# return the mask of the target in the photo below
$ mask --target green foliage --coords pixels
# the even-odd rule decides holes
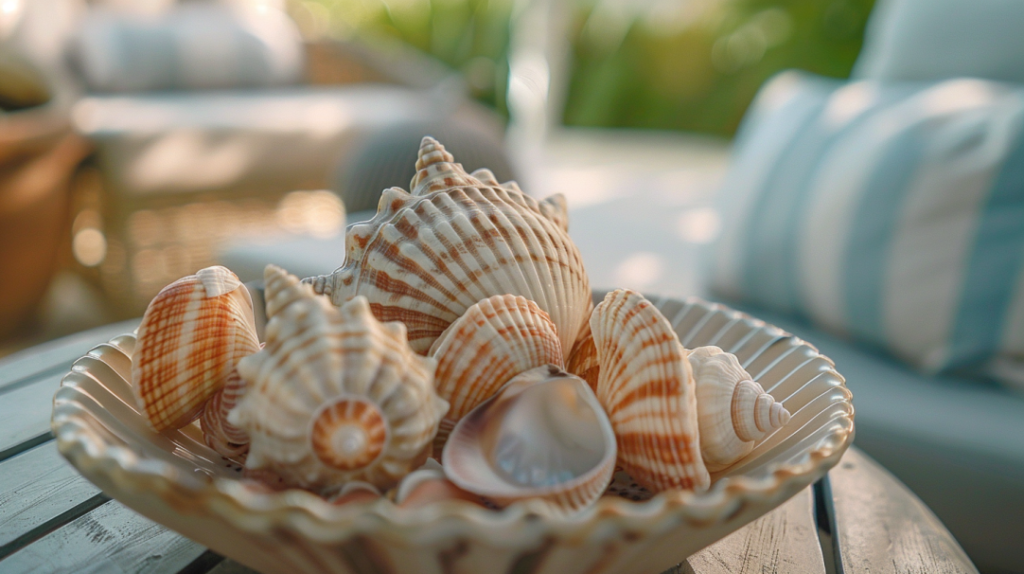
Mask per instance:
[[[510,28],[513,0],[291,0],[290,10],[306,35],[370,39],[383,35],[400,40],[429,54],[462,73],[475,97],[507,115],[505,96],[507,89]]]
[[[771,76],[784,69],[797,68],[832,77],[847,77],[860,49],[864,28],[874,0],[687,0],[668,8],[658,5],[644,11],[625,13],[621,3],[602,2],[577,10],[572,31],[574,61],[563,122],[570,125],[696,130],[731,136],[759,87]]]

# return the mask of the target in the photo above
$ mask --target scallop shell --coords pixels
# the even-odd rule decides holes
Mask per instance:
[[[596,393],[599,376],[599,365],[596,348],[588,318],[584,325],[568,357],[566,368],[569,372],[578,376],[586,381]]]
[[[232,368],[223,387],[214,394],[204,406],[200,422],[206,444],[223,456],[244,462],[249,449],[249,438],[246,432],[228,422],[227,418],[229,413],[235,406],[244,394],[246,389],[246,384],[239,374],[237,368]]]
[[[204,404],[224,383],[238,360],[259,350],[252,302],[248,291],[230,270],[216,266],[200,270],[197,274],[177,280],[160,291],[147,308],[137,334],[136,350],[132,360],[132,385],[138,407],[145,414],[150,425],[158,432],[183,427],[200,415]]]
[[[327,495],[334,493],[346,483],[355,480],[367,482],[383,490],[395,485],[404,475],[421,465],[429,454],[434,433],[449,405],[433,392],[434,361],[415,355],[406,342],[404,325],[379,322],[372,316],[366,298],[358,297],[337,309],[279,268],[268,266],[265,274],[268,306],[274,308],[266,329],[266,348],[240,362],[238,368],[249,389],[227,420],[247,432],[251,440],[246,469],[267,469],[281,476],[285,483]],[[286,305],[272,306],[272,301],[287,301]]]
[[[546,311],[555,324],[563,349],[570,349],[592,305],[588,281],[579,252],[568,235],[564,199],[558,197],[538,203],[511,184],[496,185],[489,173],[476,172],[487,182],[467,173],[438,142],[428,137],[422,142],[411,194],[395,187],[384,191],[375,218],[349,227],[346,237],[347,254],[343,266],[330,275],[308,278],[316,292],[328,295],[336,306],[358,295],[366,296],[375,315],[382,321],[399,321],[408,326],[410,345],[420,354],[427,352],[436,338],[473,304],[494,295],[510,294],[524,296]]]
[[[700,439],[702,457],[709,471],[713,472],[726,468],[745,456],[753,449],[754,443],[787,423],[791,414],[760,386],[740,364],[736,356],[717,347],[711,346],[695,349],[688,354],[688,360],[692,368],[696,384]]]
[[[652,303],[636,292],[621,289],[609,293],[594,311],[590,322],[599,363],[599,377],[596,394],[608,414],[618,442],[619,464],[639,483],[655,492],[670,489],[706,489],[710,483],[710,475],[702,460],[700,448],[695,382],[686,354],[671,326]]]
[[[456,425],[443,452],[443,464],[447,478],[458,487],[502,506],[524,499],[539,499],[555,513],[569,513],[585,508],[600,498],[611,479],[616,459],[616,441],[612,428],[594,393],[584,381],[550,364],[520,374],[508,383],[494,396],[477,407]]]
[[[435,383],[437,394],[449,402],[450,408],[435,441],[435,452],[440,452],[448,433],[455,423],[483,401],[491,397],[506,383],[520,373],[542,365],[554,364],[562,368],[564,361],[555,326],[547,314],[533,302],[519,296],[509,295],[495,295],[470,306],[465,314],[451,324],[434,342],[427,355],[437,360]]]

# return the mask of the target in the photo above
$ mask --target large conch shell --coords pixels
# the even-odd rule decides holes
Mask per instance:
[[[395,187],[384,191],[376,215],[370,221],[351,225],[346,233],[346,257],[343,266],[330,275],[308,278],[317,293],[327,294],[336,306],[358,295],[366,296],[374,314],[382,321],[399,321],[407,325],[410,344],[417,353],[426,353],[439,335],[472,305],[493,295],[514,294],[535,302],[554,322],[563,348],[570,350],[592,307],[589,284],[579,252],[568,235],[564,199],[558,196],[538,203],[513,184],[498,184],[486,169],[468,175],[440,143],[427,136],[422,142],[411,194]]]
[[[136,350],[132,358],[132,386],[138,407],[155,431],[182,428],[199,416],[205,402],[222,387],[238,360],[259,350],[251,296],[233,273],[224,267],[214,266],[178,280],[163,288],[148,306],[137,332]]]
[[[688,353],[688,357],[696,383],[696,389],[701,450],[704,462],[711,473],[728,467],[749,453],[757,440],[764,438],[768,433],[785,425],[790,420],[790,413],[760,386],[740,364],[736,356],[717,347],[711,346],[694,349]]]
[[[655,492],[670,489],[706,489],[710,484],[710,475],[701,457],[695,385],[692,371],[684,350],[671,326],[652,303],[636,292],[620,289],[609,293],[593,312],[590,323],[599,364],[597,397],[608,414],[618,442],[619,463],[633,479]]]
[[[228,417],[229,422],[247,432],[251,442],[245,468],[275,472],[287,485],[305,488],[326,496],[336,492],[348,481],[364,481],[384,490],[395,485],[404,475],[423,464],[429,454],[438,423],[449,406],[433,392],[434,360],[417,356],[406,343],[404,326],[398,323],[380,323],[372,316],[366,299],[359,296],[337,309],[279,268],[268,266],[265,274],[268,316],[265,349],[239,362],[238,369],[249,390]]]
[[[573,512],[589,506],[603,494],[614,472],[616,456],[616,440],[611,425],[592,391],[584,381],[552,365],[545,365],[514,377],[496,394],[460,420],[454,429],[443,452],[443,465],[448,479],[459,488],[504,506],[519,500],[540,499],[556,514]]]
[[[542,365],[551,364],[562,367],[564,362],[556,328],[546,313],[533,302],[521,297],[507,294],[492,296],[473,305],[435,340],[427,355],[438,361],[435,379],[436,392],[451,405],[435,441],[435,452],[440,452],[449,431],[460,419],[478,405],[492,396],[506,383],[518,374]]]

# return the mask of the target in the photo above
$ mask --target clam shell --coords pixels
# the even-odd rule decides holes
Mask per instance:
[[[533,302],[519,296],[509,295],[495,295],[470,306],[464,315],[451,324],[434,342],[427,355],[437,360],[435,383],[437,393],[451,404],[445,419],[451,423],[442,425],[442,430],[449,429],[460,419],[483,401],[491,397],[506,383],[520,373],[542,365],[553,364],[562,367],[564,362],[555,326],[547,314]],[[447,434],[440,431],[435,441],[435,450],[442,446]]]
[[[599,376],[596,395],[608,414],[618,442],[619,463],[636,481],[655,492],[668,489],[706,489],[710,483],[710,475],[701,458],[695,385],[691,367],[672,327],[652,303],[636,292],[620,289],[609,293],[593,312],[590,322],[599,363]]]
[[[227,420],[247,432],[251,439],[246,469],[267,469],[279,475],[286,484],[329,495],[351,481],[365,481],[383,490],[394,486],[404,475],[421,465],[430,453],[432,437],[449,405],[433,392],[434,361],[416,355],[406,342],[404,326],[397,323],[380,324],[373,316],[365,299],[358,297],[337,309],[279,268],[268,266],[266,271],[267,301],[285,300],[289,303],[276,308],[267,325],[265,349],[239,362],[238,370],[250,388]]]
[[[760,386],[740,364],[736,356],[717,347],[709,346],[695,349],[689,352],[687,357],[693,371],[696,387],[701,451],[703,459],[709,471],[713,472],[726,468],[748,454],[753,449],[755,441],[786,424],[790,418],[790,413]]]
[[[456,425],[443,452],[443,464],[447,478],[458,487],[502,506],[519,500],[538,499],[556,513],[570,513],[591,505],[602,495],[610,480],[615,467],[616,443],[612,428],[593,392],[584,381],[550,364],[523,373],[511,380],[494,396],[477,407]]]
[[[215,266],[175,281],[159,292],[149,305],[138,329],[136,351],[132,360],[132,386],[138,407],[155,431],[182,428],[199,416],[205,402],[220,388],[239,359],[258,351],[259,347],[251,298],[247,290],[233,273],[224,267]]]
[[[410,345],[419,353],[426,353],[436,338],[472,305],[493,295],[516,294],[535,302],[554,322],[563,349],[570,349],[592,305],[588,281],[579,252],[569,237],[563,198],[540,203],[521,192],[517,186],[488,184],[465,172],[435,139],[423,138],[412,194],[395,187],[384,191],[374,219],[349,226],[346,237],[347,254],[343,266],[330,275],[308,278],[316,292],[328,295],[336,306],[360,294],[367,298],[374,314],[382,321],[400,321],[408,327]]]

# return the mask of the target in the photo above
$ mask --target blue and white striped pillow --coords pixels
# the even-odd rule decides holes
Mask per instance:
[[[805,317],[819,325],[881,347],[926,372],[979,370],[1022,384],[1024,378],[1024,89],[967,78],[928,84],[892,84],[830,80],[790,71],[770,81],[757,97],[739,135],[730,171],[720,197],[724,227],[713,257],[712,286],[719,294]]]

